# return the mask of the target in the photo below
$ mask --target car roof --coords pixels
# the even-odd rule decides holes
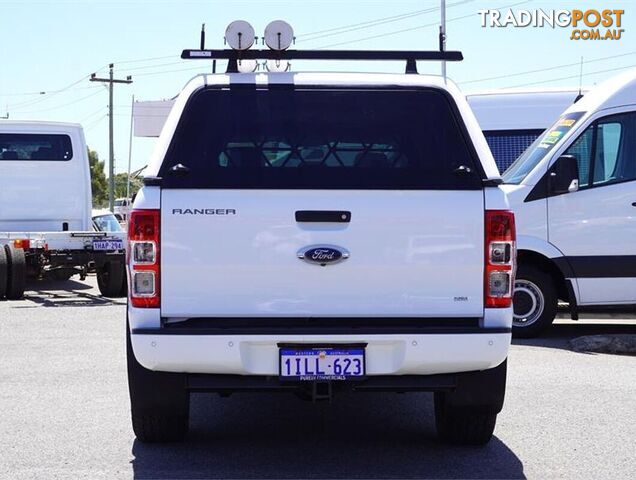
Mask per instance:
[[[81,128],[80,123],[64,122],[47,121],[29,120],[12,120],[0,119],[0,128],[5,127],[20,127],[24,126],[29,127],[37,127],[41,126],[46,127],[52,127],[75,128]]]

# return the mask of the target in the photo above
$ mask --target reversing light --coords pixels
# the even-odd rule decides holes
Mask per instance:
[[[156,246],[154,242],[148,241],[133,241],[130,243],[130,247],[132,255],[132,263],[136,265],[150,264],[154,264],[156,259]]]

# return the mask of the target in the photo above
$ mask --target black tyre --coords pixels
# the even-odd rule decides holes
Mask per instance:
[[[8,269],[7,258],[5,250],[3,245],[0,245],[0,300],[3,299],[6,293],[8,278]]]
[[[123,279],[121,288],[119,294],[120,297],[124,298],[128,296],[128,275],[127,275],[125,266],[124,265]]]
[[[118,262],[107,262],[102,267],[98,268],[96,273],[98,286],[101,294],[106,297],[116,298],[121,296],[122,284],[124,280],[125,269],[123,264]]]
[[[23,297],[26,286],[26,260],[24,250],[20,248],[16,248],[11,245],[5,245],[5,252],[7,259],[8,273],[7,275],[6,298],[12,300],[17,300]]]
[[[133,430],[137,439],[143,442],[154,443],[174,442],[182,440],[187,434],[189,426],[189,394],[186,388],[186,378],[184,374],[151,371],[142,366],[135,358],[131,342],[129,329],[126,325],[128,378],[131,407],[131,416]]]
[[[556,315],[558,298],[553,279],[549,274],[533,266],[521,264],[518,269],[515,282],[515,289],[513,299],[514,312],[513,317],[513,336],[521,338],[528,338],[535,337],[546,330],[552,323]]]
[[[488,412],[478,409],[473,409],[466,407],[459,408],[450,406],[447,400],[447,394],[442,392],[437,392],[434,397],[436,429],[440,438],[444,441],[452,444],[461,445],[485,445],[491,438],[495,428],[497,414]]]

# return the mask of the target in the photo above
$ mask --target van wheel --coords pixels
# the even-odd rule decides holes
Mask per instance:
[[[16,248],[9,244],[4,247],[7,260],[8,271],[7,278],[6,293],[6,298],[12,300],[17,300],[23,297],[26,286],[26,260],[24,250],[20,248]]]
[[[119,297],[122,290],[122,286],[124,275],[124,264],[117,262],[107,262],[101,267],[97,269],[97,281],[100,292],[103,296],[114,298]]]
[[[520,265],[516,277],[513,301],[513,324],[512,328],[513,336],[521,338],[529,338],[537,336],[551,325],[556,315],[558,301],[555,286],[551,276],[538,268],[528,265]]]
[[[0,245],[0,299],[4,298],[6,291],[8,279],[8,269],[7,258],[5,250],[3,245]]]
[[[186,379],[184,374],[152,371],[145,368],[136,360],[132,347],[128,322],[126,326],[128,379],[131,408],[132,427],[137,439],[143,442],[154,443],[176,442],[181,440],[186,436],[189,426],[189,394],[186,388]]]
[[[444,392],[436,392],[434,395],[435,417],[436,428],[439,436],[443,441],[453,444],[460,445],[483,445],[489,442],[495,429],[497,414],[493,413],[487,413],[467,407],[458,408],[449,406]]]

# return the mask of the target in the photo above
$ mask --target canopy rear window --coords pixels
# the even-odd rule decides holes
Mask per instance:
[[[354,189],[481,189],[481,170],[452,100],[443,91],[429,90],[282,89],[261,90],[253,88],[203,89],[193,95],[186,106],[159,174],[166,188]],[[178,164],[185,166],[179,174],[171,170]]]
[[[14,160],[43,161],[66,161],[71,159],[73,154],[71,140],[68,135],[60,134],[42,134],[20,133],[0,133],[0,161]]]

